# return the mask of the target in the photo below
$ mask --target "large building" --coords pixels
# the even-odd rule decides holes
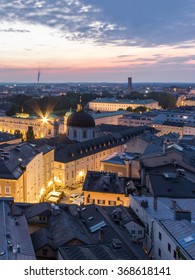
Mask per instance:
[[[194,213],[195,215],[194,199],[177,199],[145,197],[131,196],[130,197],[130,205],[144,224],[146,228],[146,237],[145,250],[151,258],[159,260],[183,260],[185,259],[190,260],[195,259],[195,240],[194,238],[195,234]]]
[[[22,144],[8,146],[0,150],[0,197],[14,197],[15,201],[20,202],[37,202],[41,201],[43,194],[51,189],[53,182],[54,173],[53,175],[54,155],[54,148],[48,145],[44,145],[37,147],[33,145],[26,143],[20,143]]]
[[[130,180],[124,180],[124,178],[121,178],[115,173],[100,172],[88,171],[85,180],[83,187],[84,197],[84,203],[85,205],[89,204],[93,204],[109,206],[114,206],[122,204],[124,206],[128,207],[130,203],[128,190]]]
[[[153,127],[157,130],[159,131],[157,135],[160,136],[170,133],[177,133],[181,139],[184,135],[195,135],[195,123],[193,123],[187,122],[189,123],[180,122],[166,121],[162,123],[157,123],[153,124]]]
[[[116,111],[120,109],[126,110],[129,106],[130,107],[133,109],[134,109],[140,106],[143,106],[149,109],[158,109],[160,108],[158,102],[154,100],[150,99],[146,100],[131,100],[125,99],[105,98],[99,98],[89,102],[89,108],[93,110],[94,111],[106,112],[107,111]]]
[[[128,77],[128,93],[130,94],[132,90],[132,77]]]
[[[144,127],[130,128],[123,129],[119,132],[115,132],[98,138],[76,143],[65,144],[61,143],[57,145],[55,151],[54,174],[55,183],[63,188],[68,187],[77,188],[75,187],[81,186],[83,182],[88,170],[95,171],[99,171],[103,170],[102,160],[103,160],[109,155],[115,152],[121,154],[125,149],[127,152],[131,150],[134,139],[142,135],[148,131],[154,132],[154,129],[151,127]]]
[[[22,134],[24,139],[26,138],[26,131],[27,133],[29,127],[32,127],[34,132],[35,138],[52,137],[54,137],[57,133],[57,128],[55,125],[55,120],[53,117],[49,118],[43,118],[30,116],[27,114],[22,113],[21,114],[17,114],[17,115],[12,117],[4,116],[0,116],[0,131],[9,133],[14,134],[15,132],[20,133]]]
[[[134,114],[134,113],[122,116],[123,117],[119,118],[118,123],[119,125],[134,126],[134,127],[146,125],[146,126],[150,126],[152,125],[157,114],[149,112],[145,112],[147,113],[139,114]]]

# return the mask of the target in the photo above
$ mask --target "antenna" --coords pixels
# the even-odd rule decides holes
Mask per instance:
[[[40,80],[40,75],[41,73],[39,69],[38,72],[37,80],[38,84]]]

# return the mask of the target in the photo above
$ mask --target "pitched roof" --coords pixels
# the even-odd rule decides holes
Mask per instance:
[[[9,198],[0,198],[0,219],[1,223],[0,230],[0,260],[14,260],[16,259],[31,260],[35,259],[34,251],[28,228],[28,225],[25,217],[22,211],[15,205],[13,205],[13,199]]]
[[[92,155],[101,151],[107,150],[107,149],[127,143],[131,138],[140,135],[149,130],[149,131],[153,132],[154,130],[153,128],[145,126],[141,126],[143,127],[138,127],[128,128],[119,132],[115,132],[111,134],[100,137],[82,142],[69,144],[69,145],[64,144],[58,145],[57,146],[55,150],[55,156],[54,154],[55,161],[60,162],[66,163],[69,162],[82,158],[86,156]]]

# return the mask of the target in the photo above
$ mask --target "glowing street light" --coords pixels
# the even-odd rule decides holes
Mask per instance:
[[[47,117],[43,117],[42,120],[45,125],[48,121],[48,118]]]

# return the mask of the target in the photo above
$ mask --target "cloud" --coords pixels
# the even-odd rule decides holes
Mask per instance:
[[[9,21],[13,22],[15,20],[32,24],[39,24],[48,26],[59,30],[62,36],[72,41],[89,41],[95,44],[111,44],[121,46],[135,46],[150,47],[162,45],[171,45],[180,44],[179,48],[189,48],[184,42],[194,40],[195,12],[195,0],[146,0],[123,0],[119,1],[107,0],[48,0],[14,0],[10,1],[4,0],[0,0],[0,17],[1,21]]]
[[[181,56],[169,57],[163,58],[158,61],[158,63],[165,64],[184,64],[192,60],[195,60],[195,55],[190,55],[188,56]]]
[[[9,28],[7,29],[0,29],[0,32],[7,32],[10,33],[8,32],[13,33],[28,33],[31,31],[24,29],[17,29]]]

